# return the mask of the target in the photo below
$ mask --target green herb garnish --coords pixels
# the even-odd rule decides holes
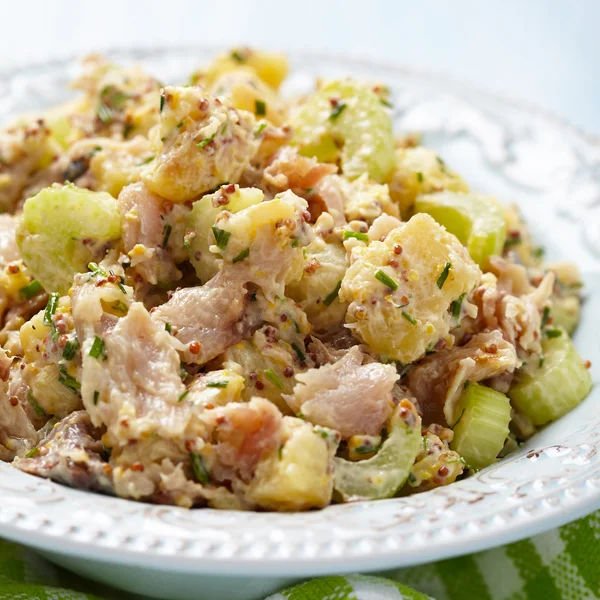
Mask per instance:
[[[79,343],[77,339],[72,340],[68,340],[65,344],[64,348],[61,356],[67,360],[72,360],[75,355],[79,349]]]
[[[260,135],[264,130],[267,126],[267,122],[263,121],[258,126],[254,131],[254,135]]]
[[[448,277],[451,266],[451,262],[446,262],[446,263],[443,270],[439,276],[436,283],[439,289],[442,289]]]
[[[178,401],[178,402],[182,402],[187,396],[190,392],[190,390],[186,390],[179,396]]]
[[[347,104],[343,102],[337,102],[329,116],[329,120],[334,121],[335,121],[347,106]]]
[[[250,248],[248,247],[242,251],[236,256],[234,257],[232,262],[235,263],[242,261],[249,256],[249,254]]]
[[[45,310],[44,312],[43,323],[48,326],[53,327],[53,322],[52,318],[56,311],[58,304],[59,299],[59,295],[57,292],[53,292],[50,296]]]
[[[28,391],[27,398],[28,403],[31,405],[36,415],[41,418],[46,417],[47,415],[46,411],[41,407],[37,400],[33,395],[31,391]]]
[[[231,233],[227,231],[222,230],[215,226],[211,226],[217,247],[221,249],[225,249],[228,243]]]
[[[165,95],[164,90],[161,92],[160,99],[160,106],[159,111],[162,112],[164,108],[166,97],[165,99]]]
[[[323,302],[325,306],[330,306],[333,302],[338,296],[340,290],[341,288],[342,282],[340,279],[336,285],[334,289],[331,293],[327,295]]]
[[[459,298],[451,303],[451,313],[453,318],[458,321],[460,317],[462,304],[467,293],[464,293],[459,296]]]
[[[31,282],[19,290],[22,295],[27,299],[31,298],[41,291],[43,291],[43,287],[37,279],[33,279]]]
[[[106,353],[103,341],[99,336],[95,336],[91,347],[89,352],[89,356],[97,359],[102,355],[106,359]]]
[[[206,484],[210,481],[210,477],[203,460],[201,456],[197,454],[192,452],[190,455],[191,463],[194,476],[199,483]]]
[[[283,383],[277,375],[272,369],[265,369],[264,372],[265,376],[277,387],[282,391],[285,387]]]
[[[562,335],[562,331],[559,329],[547,329],[546,332],[545,332],[548,338],[554,338],[558,337]]]
[[[293,350],[294,350],[298,357],[301,362],[305,362],[307,360],[306,359],[305,355],[301,349],[296,343],[292,343],[291,346]]]
[[[93,404],[96,405],[97,405],[99,398],[100,392],[97,390],[94,391],[93,400]]]
[[[398,290],[398,283],[384,272],[384,271],[380,269],[375,274],[375,278],[394,291]]]
[[[39,448],[35,447],[33,448],[25,454],[25,458],[32,458],[36,457],[40,455],[40,451]]]
[[[343,232],[343,239],[346,240],[350,238],[354,238],[359,240],[361,241],[368,242],[369,238],[367,234],[365,233],[346,230],[346,231]]]
[[[417,181],[420,183],[424,182],[423,181],[423,176],[422,172],[417,172],[416,175]]]
[[[81,384],[73,377],[68,373],[66,367],[63,365],[59,365],[59,370],[60,374],[58,380],[61,383],[73,391],[77,391],[81,388]]]
[[[172,327],[170,323],[168,322],[166,322],[165,325],[165,329],[170,335],[172,331]]]
[[[417,321],[408,313],[404,311],[402,311],[402,315],[407,321],[413,325],[416,325]]]
[[[258,116],[265,116],[266,114],[267,107],[265,102],[259,99],[255,100],[255,114]]]
[[[213,141],[214,140],[216,136],[216,131],[211,137],[205,138],[200,142],[195,145],[199,148],[203,148]]]
[[[228,381],[210,381],[205,384],[206,387],[211,388],[217,388],[224,389],[228,387]]]

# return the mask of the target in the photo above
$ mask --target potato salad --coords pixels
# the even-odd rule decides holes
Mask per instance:
[[[122,67],[94,54],[83,60],[72,101],[41,114],[25,115],[0,132],[0,459],[27,473],[73,487],[139,501],[195,508],[294,511],[322,508],[330,504],[402,496],[448,485],[494,463],[544,426],[578,405],[592,389],[589,367],[569,339],[579,320],[581,281],[575,265],[545,263],[517,209],[477,191],[413,132],[393,132],[391,91],[381,81],[317,80],[314,92],[295,98],[280,91],[289,69],[284,55],[237,47],[194,72],[181,85],[166,85],[139,67]]]

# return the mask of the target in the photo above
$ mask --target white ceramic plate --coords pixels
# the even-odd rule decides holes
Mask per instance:
[[[86,576],[144,594],[173,598],[258,598],[298,578],[327,573],[380,570],[435,560],[487,548],[541,532],[600,508],[600,388],[595,388],[582,405],[535,436],[518,452],[465,481],[408,498],[334,506],[318,512],[294,514],[249,513],[154,506],[77,491],[24,474],[0,462],[0,535],[41,549],[49,558]],[[564,258],[576,261],[585,273],[586,300],[576,342],[581,354],[592,361],[594,381],[598,382],[600,370],[600,217],[600,143],[542,111],[492,96],[470,86],[441,77],[363,60],[306,54],[292,55],[293,73],[288,85],[290,89],[310,88],[315,75],[332,76],[346,75],[383,81],[393,88],[396,130],[424,132],[424,143],[435,148],[476,188],[519,203],[550,260]],[[63,60],[0,75],[0,114],[7,117],[66,99],[65,85],[76,70],[76,60]],[[214,54],[216,49],[183,48],[166,50],[116,51],[108,53],[116,62],[140,62],[165,81],[183,81],[198,64]]]

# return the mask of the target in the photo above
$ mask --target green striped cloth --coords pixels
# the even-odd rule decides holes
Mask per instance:
[[[416,567],[387,572],[378,577],[359,575],[325,577],[309,581],[272,595],[267,600],[423,600],[430,598],[439,600],[600,600],[600,510],[592,515],[553,531],[503,547],[467,556]],[[0,600],[132,600],[141,598],[92,583],[51,565],[35,553],[20,546],[0,540]]]

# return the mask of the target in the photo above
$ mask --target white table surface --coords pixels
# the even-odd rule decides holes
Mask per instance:
[[[324,50],[380,58],[451,74],[480,84],[492,90],[539,105],[600,136],[600,0],[505,0],[498,2],[483,0],[348,0],[344,1],[310,0],[285,1],[245,0],[195,0],[0,0],[3,28],[0,37],[0,68],[46,58],[117,46],[145,46],[198,43],[248,44],[271,48]]]

